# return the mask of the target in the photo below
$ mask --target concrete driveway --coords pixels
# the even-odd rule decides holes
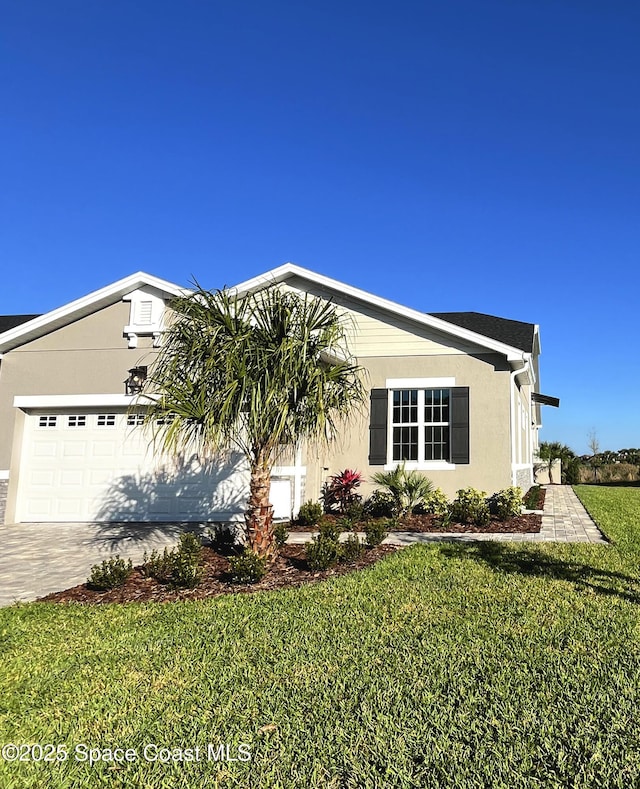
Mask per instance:
[[[166,523],[21,523],[0,526],[0,606],[5,606],[17,601],[30,601],[47,594],[77,585],[86,581],[93,565],[118,555],[139,565],[145,551],[160,550],[177,544],[179,532],[186,530],[203,535],[211,525]]]

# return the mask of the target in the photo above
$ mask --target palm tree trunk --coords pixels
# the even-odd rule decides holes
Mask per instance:
[[[247,510],[245,516],[248,545],[250,549],[262,557],[274,558],[276,553],[276,547],[273,530],[273,508],[269,501],[270,485],[270,468],[260,459],[255,463],[251,463],[250,492]]]

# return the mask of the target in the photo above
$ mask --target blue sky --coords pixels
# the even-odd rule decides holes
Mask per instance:
[[[640,247],[640,4],[618,0],[448,0],[444,2],[241,2],[138,0],[26,0],[3,4],[0,31],[0,313],[44,312],[140,269],[185,285],[194,276],[207,288],[236,283],[289,260],[423,311],[475,310],[541,324],[541,391],[561,398],[561,409],[544,408],[543,439],[562,441],[586,453],[588,432],[596,429],[602,448],[640,447],[637,266]]]

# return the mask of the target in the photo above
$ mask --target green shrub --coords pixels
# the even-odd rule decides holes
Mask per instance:
[[[496,493],[491,497],[490,506],[500,520],[504,521],[512,517],[515,517],[521,514],[521,508],[523,504],[522,490],[518,487],[509,487]]]
[[[345,516],[349,519],[354,523],[361,521],[364,517],[364,506],[362,501],[358,500],[359,501],[353,501],[346,507],[345,512]]]
[[[282,521],[275,524],[273,529],[275,541],[277,546],[281,548],[285,545],[289,536],[289,532],[287,528],[289,524],[284,521]]]
[[[380,490],[375,490],[369,498],[364,502],[363,509],[364,517],[378,518],[383,517],[392,517],[394,513],[394,500],[390,493]]]
[[[342,529],[338,522],[328,519],[323,518],[318,525],[319,536],[331,540],[338,541]]]
[[[182,588],[193,588],[199,584],[202,579],[202,567],[199,561],[195,561],[186,554],[177,551],[173,558],[173,564],[171,578],[172,585]]]
[[[413,514],[431,514],[439,516],[443,516],[447,513],[449,504],[447,497],[439,487],[425,496],[424,500],[413,509]]]
[[[542,491],[541,485],[533,485],[523,497],[523,501],[525,508],[532,510],[542,509],[540,502]]]
[[[389,523],[382,520],[375,520],[373,521],[369,521],[365,524],[363,529],[365,534],[366,544],[371,547],[375,547],[381,544],[388,535],[387,524]]]
[[[347,563],[354,563],[361,557],[364,551],[364,547],[357,534],[352,534],[340,545],[341,551],[341,556],[340,561]]]
[[[579,484],[581,477],[582,460],[578,457],[573,457],[563,460],[562,464],[561,475],[563,484],[573,485],[574,484]]]
[[[174,551],[164,548],[163,553],[159,554],[155,549],[148,557],[146,551],[143,558],[142,573],[148,577],[152,577],[161,582],[166,583],[170,582],[173,570]]]
[[[163,583],[168,583],[174,586],[193,588],[200,582],[202,575],[201,561],[202,553],[202,546],[198,538],[193,533],[181,533],[177,547],[171,550],[165,549],[161,555],[154,551],[149,557],[145,556],[143,562],[143,571],[145,575],[153,577]]]
[[[336,525],[340,532],[348,532],[353,531],[356,522],[352,519],[348,517],[342,517],[336,521]]]
[[[226,556],[233,552],[236,544],[236,532],[234,527],[229,524],[215,524],[213,528],[209,529],[208,536],[214,550],[221,555]]]
[[[302,504],[299,510],[297,521],[300,526],[306,527],[313,526],[319,523],[323,514],[322,506],[318,502],[308,501],[306,503]]]
[[[314,570],[324,570],[336,565],[340,561],[342,554],[342,547],[337,538],[333,538],[325,535],[320,534],[313,538],[312,542],[305,545],[305,550],[307,562],[310,568]]]
[[[87,584],[90,588],[101,591],[113,589],[123,585],[128,578],[133,568],[131,560],[127,562],[118,556],[107,560],[103,560],[101,564],[93,566]]]
[[[261,557],[246,546],[242,553],[230,559],[230,568],[232,581],[235,583],[250,584],[259,582],[266,575],[268,568],[268,561],[267,557]]]
[[[479,526],[486,525],[490,519],[490,515],[489,506],[485,498],[486,493],[470,487],[465,489],[461,489],[457,491],[457,495],[453,502],[449,505],[449,517],[451,521],[462,523],[472,523]]]

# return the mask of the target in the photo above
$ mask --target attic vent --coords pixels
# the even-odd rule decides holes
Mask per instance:
[[[153,302],[144,300],[146,301],[140,301],[137,305],[136,325],[147,325],[152,323],[152,310]]]

